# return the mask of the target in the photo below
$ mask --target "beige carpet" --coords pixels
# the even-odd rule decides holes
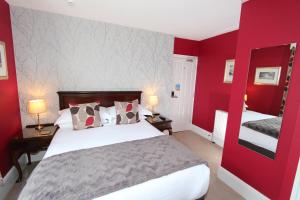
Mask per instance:
[[[183,132],[174,133],[175,138],[184,144],[194,152],[202,158],[208,161],[211,171],[211,175],[209,191],[206,200],[242,200],[243,198],[217,178],[217,169],[220,164],[222,155],[222,150],[221,148],[198,135],[190,131],[185,131]],[[16,183],[15,185],[8,195],[6,200],[16,200],[26,181],[26,180],[34,168],[38,163],[34,163],[31,165],[26,167],[24,171],[24,180],[20,183]]]
[[[243,198],[237,193],[217,178],[217,170],[220,165],[222,156],[222,149],[218,145],[214,144],[193,132],[191,131],[186,131],[182,132],[174,133],[174,137],[184,144],[195,153],[205,160],[208,161],[211,172],[210,181],[210,185],[208,193],[206,200],[242,200]]]

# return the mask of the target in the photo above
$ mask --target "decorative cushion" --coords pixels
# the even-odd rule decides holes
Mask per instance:
[[[54,124],[59,126],[61,128],[65,127],[66,124],[66,127],[73,127],[72,119],[72,115],[70,111],[70,108],[68,108],[58,111],[59,115],[59,116],[55,122]],[[100,116],[101,122],[103,125],[107,124],[111,122],[111,116],[110,114],[105,107],[100,106]],[[115,111],[114,114],[115,116]]]
[[[115,101],[116,117],[116,124],[129,124],[136,123],[140,121],[139,119],[138,104],[138,100],[133,100],[135,101],[127,102],[119,102]]]
[[[99,115],[100,107],[100,103],[88,103],[84,104],[70,104],[70,110],[72,117],[73,129],[75,130],[79,130],[88,128],[92,128],[96,127],[103,126],[101,122],[100,113]]]

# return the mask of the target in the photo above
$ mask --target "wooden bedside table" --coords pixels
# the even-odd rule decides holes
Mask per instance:
[[[169,131],[169,135],[172,135],[172,128],[171,124],[172,120],[171,120],[167,118],[166,118],[163,120],[158,116],[154,117],[147,117],[146,120],[148,122],[153,126],[162,132],[165,130],[168,130]]]
[[[12,160],[14,165],[18,171],[19,176],[18,181],[22,181],[22,172],[18,159],[22,154],[26,153],[28,157],[28,164],[31,164],[31,158],[30,154],[32,153],[36,153],[40,151],[45,150],[47,149],[52,139],[56,132],[59,128],[58,126],[54,126],[54,124],[43,124],[44,128],[41,130],[45,131],[49,131],[49,135],[42,135],[36,130],[35,129],[36,125],[29,125],[25,128],[22,130],[23,134],[14,138],[13,139],[11,143],[11,152]]]

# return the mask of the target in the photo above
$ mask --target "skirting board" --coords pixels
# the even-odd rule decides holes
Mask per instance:
[[[211,141],[211,135],[213,134],[193,124],[190,124],[188,128],[190,128],[188,129],[194,132],[208,140]]]
[[[18,178],[18,173],[15,167],[12,167],[3,179],[3,182],[4,183],[0,184],[0,200],[6,199],[5,198],[8,193],[12,188],[16,182],[16,181]],[[31,161],[33,162],[40,161],[43,157],[45,153],[45,151],[42,151],[34,155],[31,155]],[[28,155],[24,154],[19,158],[20,167],[21,165],[22,171],[25,167],[27,162],[28,162],[27,156]]]
[[[223,148],[224,144],[224,141],[222,139],[215,137],[214,136],[213,140],[217,145]]]
[[[16,181],[18,178],[18,173],[16,168],[14,167],[12,167],[3,179],[3,183],[4,184],[0,185],[0,200],[6,199],[5,198],[8,193],[12,188],[16,182]],[[19,158],[19,162],[22,169],[24,169],[26,165],[27,161],[27,158],[25,154]]]
[[[246,199],[253,200],[251,199],[260,200],[269,200],[269,198],[268,198],[246,183],[230,172],[224,168],[220,166],[218,170],[218,178],[221,180],[230,187]]]
[[[201,136],[210,141],[212,141],[212,133],[197,126],[193,124],[190,124],[189,126],[189,130],[191,130]],[[223,141],[219,138],[214,137],[213,139],[213,143],[214,142],[219,146],[223,148],[224,141]]]

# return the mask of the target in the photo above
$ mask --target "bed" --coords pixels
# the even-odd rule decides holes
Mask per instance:
[[[207,165],[203,164],[200,164],[160,177],[135,185],[95,198],[96,200],[117,199],[171,199],[204,199],[204,198],[209,186],[209,181],[210,171]],[[115,144],[123,143],[158,137],[164,135],[143,119],[138,123],[117,126],[112,124],[97,128],[80,130],[75,133],[71,127],[65,127],[58,130],[51,143],[43,159],[50,158],[70,152],[75,152],[78,150],[87,149],[91,149],[95,147],[103,147]],[[112,106],[114,101],[130,101],[136,99],[141,100],[141,91],[124,91],[120,92],[116,91],[108,91],[106,92],[100,91],[98,92],[58,92],[59,97],[60,109],[64,109],[68,107],[69,103],[83,103],[101,100],[101,105],[107,107]],[[101,134],[98,133],[101,128]]]
[[[243,112],[239,137],[239,144],[240,144],[249,148],[264,155],[273,159],[274,159],[278,141],[278,138],[272,137],[268,135],[264,134],[260,132],[247,127],[243,125],[244,123],[249,122],[268,119],[275,119],[276,117],[277,116],[269,115],[249,110],[248,110],[244,112]]]
[[[276,151],[278,139],[267,135],[249,128],[243,125],[244,123],[254,121],[268,119],[273,119],[277,116],[269,115],[249,110],[242,112],[241,126],[240,128],[239,139],[238,143],[249,148],[264,155],[273,159]],[[227,124],[228,112],[220,110],[216,110],[215,117],[213,136],[212,140],[216,142],[219,145],[223,147],[226,131]]]

